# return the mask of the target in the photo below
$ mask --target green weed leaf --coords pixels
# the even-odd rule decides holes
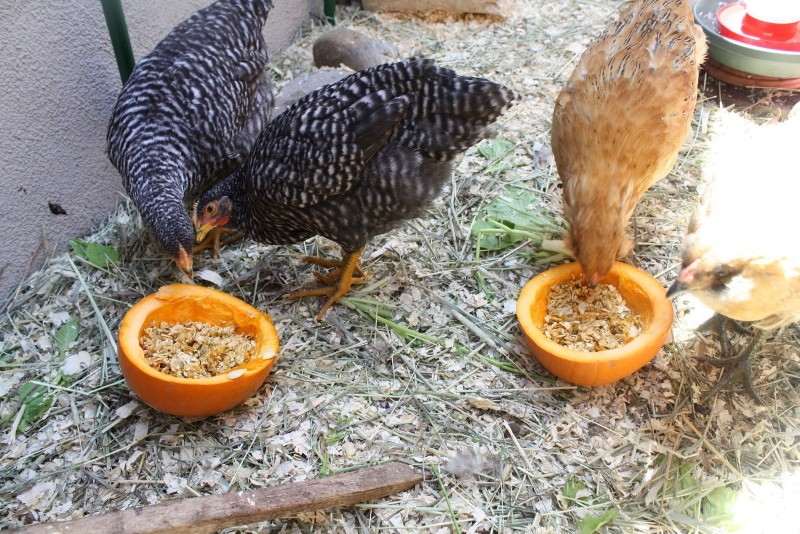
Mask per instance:
[[[511,162],[507,160],[507,156],[513,153],[515,146],[511,141],[501,138],[497,138],[478,147],[477,151],[481,156],[489,161],[484,170],[485,173],[495,174],[503,172],[511,168],[512,166]]]
[[[721,486],[712,490],[703,500],[702,506],[703,516],[706,522],[717,527],[728,529],[735,529],[737,526],[735,519],[734,506],[740,493],[728,487]]]
[[[58,329],[55,334],[56,346],[60,357],[63,358],[70,344],[77,340],[80,328],[79,327],[79,318],[71,318]]]
[[[598,516],[588,515],[584,516],[578,524],[581,534],[592,534],[598,531],[598,529],[614,520],[618,516],[618,511],[615,507]]]
[[[70,240],[70,245],[74,253],[78,256],[86,260],[95,267],[104,268],[111,264],[116,263],[119,259],[119,253],[115,248],[108,246],[95,243],[86,242],[81,240]]]
[[[477,150],[480,156],[490,161],[498,160],[507,156],[514,150],[515,146],[511,141],[501,138],[497,138],[479,146]]]
[[[53,404],[53,398],[49,393],[49,388],[40,384],[36,384],[31,382],[27,382],[19,388],[19,398],[23,399],[24,411],[18,429],[23,432],[33,423],[41,418]]]
[[[576,478],[570,477],[565,483],[564,487],[562,489],[562,495],[566,498],[570,500],[576,500],[578,494],[581,490],[586,489],[586,485]]]
[[[504,249],[526,239],[531,239],[538,241],[563,231],[556,221],[539,199],[536,192],[521,188],[513,188],[485,205],[472,227],[471,234],[477,239],[476,248],[480,250],[496,251]]]

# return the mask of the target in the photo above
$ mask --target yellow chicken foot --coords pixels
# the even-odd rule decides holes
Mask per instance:
[[[245,234],[239,231],[223,228],[215,228],[210,230],[203,240],[193,248],[193,254],[197,254],[207,249],[211,249],[211,256],[215,259],[219,258],[221,245],[227,245],[243,238]],[[223,235],[231,235],[224,242],[220,242]]]
[[[752,380],[751,359],[758,351],[766,339],[766,332],[761,329],[757,329],[750,342],[740,353],[734,356],[729,356],[730,348],[725,331],[725,325],[728,321],[724,317],[720,319],[719,327],[722,358],[696,358],[700,361],[719,367],[725,367],[726,369],[715,386],[702,397],[701,404],[712,398],[735,379],[739,379],[744,385],[750,396],[759,404],[765,404],[755,390]]]
[[[305,257],[303,261],[337,269],[330,275],[325,275],[314,273],[318,280],[323,281],[327,286],[291,293],[286,298],[294,299],[312,296],[329,296],[315,319],[321,321],[330,307],[338,300],[348,292],[353,284],[363,282],[365,277],[358,265],[364,246],[351,253],[347,253],[340,262],[313,257]]]
[[[304,256],[302,261],[324,267],[333,268],[340,271],[345,260],[333,260],[312,256]],[[331,282],[325,280],[335,280],[338,275],[334,274],[329,276],[316,272],[312,273],[320,280],[332,286]],[[364,274],[359,265],[356,265],[353,274],[355,278],[364,278]],[[363,251],[363,246],[358,253],[360,255]]]
[[[315,270],[312,273],[317,280],[324,285],[331,286],[335,285],[340,275],[340,269],[335,269],[331,274],[324,274]],[[353,284],[358,284],[362,283],[366,280],[366,276],[360,275],[355,270],[351,279]]]

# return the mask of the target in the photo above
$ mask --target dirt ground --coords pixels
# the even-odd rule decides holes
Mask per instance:
[[[523,345],[513,308],[522,285],[555,258],[540,252],[535,238],[517,240],[502,250],[477,252],[470,230],[492,201],[517,190],[530,197],[550,234],[561,225],[561,197],[549,147],[550,121],[554,100],[581,53],[618,10],[620,3],[583,0],[528,0],[509,18],[374,15],[351,8],[340,10],[338,23],[395,44],[401,57],[424,55],[460,72],[504,82],[522,96],[482,142],[457,161],[449,189],[424,216],[370,242],[363,258],[370,278],[318,323],[314,319],[320,300],[287,301],[282,296],[312,281],[311,268],[299,259],[313,252],[337,257],[339,248],[321,238],[285,248],[245,242],[225,248],[221,259],[197,258],[198,283],[220,288],[270,313],[280,334],[281,355],[265,385],[241,407],[206,419],[185,419],[163,414],[140,402],[127,388],[116,361],[116,333],[122,316],[134,302],[167,283],[186,281],[151,242],[131,204],[124,200],[101,228],[83,240],[113,247],[121,257],[102,269],[72,252],[51,258],[20,287],[0,319],[0,413],[3,445],[0,449],[0,528],[78,518],[136,506],[260,488],[316,478],[391,461],[407,462],[425,476],[423,484],[376,502],[230,529],[225,532],[729,532],[790,532],[798,528],[791,513],[800,489],[799,331],[795,325],[775,332],[754,362],[755,385],[767,404],[759,407],[737,387],[701,404],[700,399],[715,383],[720,371],[694,358],[717,354],[716,336],[694,330],[711,313],[689,298],[678,298],[672,338],[652,362],[633,375],[606,387],[582,388],[557,380],[539,365]],[[708,149],[725,113],[734,112],[765,122],[779,117],[798,93],[753,90],[733,91],[703,73],[695,123],[673,172],[650,190],[638,207],[632,229],[638,243],[633,261],[668,287],[678,272],[680,242],[703,185]],[[312,69],[311,44],[327,28],[317,25],[287,50],[274,56],[271,73],[278,87]]]

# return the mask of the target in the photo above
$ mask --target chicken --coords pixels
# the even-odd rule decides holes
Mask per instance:
[[[514,99],[513,91],[485,79],[461,76],[424,58],[380,65],[354,74],[306,95],[273,121],[259,137],[248,160],[236,172],[201,197],[194,215],[199,240],[212,228],[228,224],[265,244],[291,244],[319,234],[338,243],[344,252],[342,262],[331,262],[315,258],[309,261],[338,268],[332,276],[317,275],[328,286],[295,293],[289,297],[329,296],[316,318],[320,321],[332,304],[364,277],[358,266],[361,254],[370,238],[386,232],[403,221],[418,216],[425,205],[438,195],[450,174],[452,159],[476,142],[483,128],[496,120]]]
[[[109,158],[121,175],[124,186],[159,245],[184,271],[191,275],[195,232],[190,214],[191,204],[200,194],[229,173],[241,163],[270,117],[273,101],[270,80],[264,73],[268,58],[266,44],[261,33],[272,5],[271,0],[219,0],[176,26],[150,53],[138,62],[118,98],[109,123],[107,138]]]
[[[714,395],[735,378],[742,378],[750,395],[759,400],[751,381],[750,360],[763,345],[768,331],[800,320],[800,241],[789,235],[797,220],[797,169],[800,162],[796,152],[797,140],[800,136],[800,110],[795,110],[794,116],[784,123],[757,127],[731,117],[726,118],[723,132],[712,153],[711,182],[692,217],[683,243],[681,272],[667,293],[671,298],[683,291],[689,291],[705,304],[723,316],[739,321],[754,322],[756,333],[749,345],[738,355],[730,356],[724,333],[724,322],[721,331],[722,358],[716,363],[730,367],[707,396]]]
[[[570,226],[561,247],[579,262],[590,283],[595,284],[608,272],[614,261],[627,255],[634,245],[624,229],[638,202],[646,190],[669,173],[675,163],[680,146],[689,132],[696,99],[698,70],[707,49],[702,30],[694,24],[689,0],[637,0],[586,50],[556,101],[552,122],[552,148],[563,189],[564,214]]]

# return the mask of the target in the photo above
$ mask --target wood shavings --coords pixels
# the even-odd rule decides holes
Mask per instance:
[[[548,301],[547,313],[545,317],[544,332],[548,338],[570,349],[585,352],[596,352],[620,347],[642,332],[642,319],[634,312],[628,308],[618,290],[611,284],[600,284],[592,288],[581,278],[576,277],[569,281],[552,287]]]
[[[27,491],[16,496],[17,499],[31,509],[41,509],[46,507],[51,500],[57,488],[55,483],[51,482],[39,482]]]
[[[442,345],[394,333],[383,323],[344,307],[327,322],[312,323],[313,305],[282,299],[312,269],[298,262],[298,256],[340,253],[339,247],[322,238],[285,248],[246,241],[222,249],[222,262],[197,254],[197,268],[230,271],[237,282],[228,289],[272,314],[284,346],[271,381],[240,408],[200,420],[165,416],[133,399],[119,371],[103,322],[112,328],[134,301],[179,277],[175,264],[158,249],[129,199],[90,240],[116,245],[128,260],[110,270],[69,264],[67,253],[49,258],[16,293],[8,312],[0,316],[0,350],[9,364],[0,374],[0,416],[11,422],[22,412],[19,389],[47,383],[55,405],[25,431],[5,426],[0,461],[4,476],[0,512],[0,530],[158,503],[199,490],[206,495],[246,490],[320,477],[328,473],[400,459],[439,475],[406,492],[368,505],[330,511],[328,525],[313,526],[280,519],[248,528],[232,527],[225,532],[453,531],[576,532],[582,518],[613,507],[621,512],[609,531],[673,533],[726,528],[701,515],[713,488],[746,478],[756,483],[778,482],[769,502],[786,503],[798,492],[785,481],[799,463],[796,430],[800,425],[796,377],[800,362],[800,323],[786,327],[753,363],[768,406],[752,406],[740,392],[724,392],[707,405],[697,404],[719,371],[692,358],[701,342],[707,357],[719,355],[714,333],[697,334],[686,304],[676,303],[676,344],[624,381],[587,389],[546,381],[522,344],[513,314],[520,287],[546,267],[533,253],[534,243],[486,257],[476,264],[469,229],[484,202],[523,182],[555,213],[560,213],[562,196],[554,164],[539,152],[548,146],[553,103],[576,59],[565,47],[594,37],[617,12],[618,2],[543,0],[519,3],[510,24],[486,24],[454,18],[434,26],[415,17],[378,16],[338,5],[336,23],[397,44],[403,57],[429,53],[447,67],[505,82],[523,96],[494,130],[519,148],[508,157],[513,169],[497,175],[483,172],[487,161],[472,148],[454,166],[452,192],[434,202],[429,214],[374,240],[366,250],[370,280],[353,295],[386,308],[392,321],[438,339]],[[666,285],[673,280],[687,221],[694,210],[708,135],[692,135],[671,177],[654,185],[636,209],[638,265]],[[298,43],[274,55],[269,68],[276,85],[313,68],[311,44],[329,26],[315,24]],[[53,335],[63,323],[80,316],[81,333],[67,353],[89,352],[93,362],[64,387]],[[484,291],[488,302],[472,312],[456,314],[432,295],[459,304]],[[703,487],[676,489],[681,458],[691,461],[692,475]],[[491,347],[459,318],[496,340]],[[746,337],[735,333],[731,343],[737,350],[746,344]],[[516,364],[525,374],[510,373],[496,364]],[[576,499],[565,498],[565,488],[578,483]],[[449,497],[458,527],[452,522],[442,495]],[[766,367],[774,365],[779,376],[767,380]],[[789,521],[771,532],[795,531]],[[708,131],[718,130],[715,110]]]
[[[251,358],[255,347],[255,341],[252,336],[235,332],[235,327],[211,325],[203,322],[191,322],[171,324],[163,322],[145,329],[141,342],[148,363],[160,372],[182,378],[201,378],[214,376],[225,373],[233,368],[246,362]]]

